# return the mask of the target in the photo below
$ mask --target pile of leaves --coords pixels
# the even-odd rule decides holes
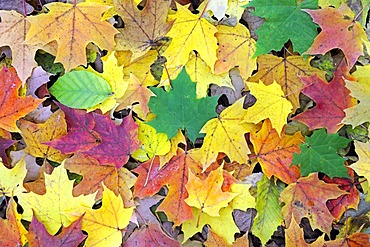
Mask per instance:
[[[202,1],[172,0],[88,0],[69,3],[35,0],[1,0],[0,5],[0,158],[0,212],[1,246],[305,246],[369,246],[369,217],[370,145],[369,141],[370,45],[366,32],[369,1],[323,0],[208,0]]]

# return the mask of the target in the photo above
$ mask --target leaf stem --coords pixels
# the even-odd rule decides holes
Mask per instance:
[[[151,170],[152,170],[153,163],[155,158],[155,157],[156,156],[152,157],[148,172],[146,178],[144,185],[145,188],[148,183],[149,178]]]
[[[27,14],[26,12],[26,9],[25,0],[22,0],[23,14],[25,18]]]

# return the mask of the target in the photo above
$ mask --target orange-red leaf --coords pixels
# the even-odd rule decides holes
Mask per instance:
[[[37,108],[37,107],[43,100],[36,99],[30,96],[24,97],[19,97],[18,92],[22,84],[14,68],[6,68],[4,65],[0,73],[0,127],[8,131],[13,132],[20,132],[16,125],[16,121],[28,113]]]
[[[282,214],[285,220],[285,225],[290,225],[293,216],[297,223],[304,217],[308,218],[313,229],[317,228],[326,233],[330,233],[332,222],[334,219],[327,207],[326,202],[331,199],[335,199],[347,193],[339,189],[337,185],[332,184],[328,184],[318,179],[317,173],[311,174],[307,177],[302,177],[295,183],[289,185],[280,193],[280,200],[285,203],[284,207],[282,209]]]
[[[288,184],[296,182],[300,176],[300,172],[298,166],[290,166],[293,157],[293,153],[297,153],[300,151],[299,144],[303,143],[304,139],[300,132],[295,133],[293,136],[285,135],[283,130],[280,138],[275,129],[272,128],[270,120],[266,119],[264,122],[260,131],[256,132],[251,132],[251,141],[253,144],[256,155],[265,175],[269,178],[273,175]]]
[[[346,4],[342,4],[338,9],[327,7],[323,9],[315,10],[304,10],[310,14],[314,22],[320,25],[322,30],[315,39],[313,45],[305,52],[309,54],[324,54],[332,49],[337,48],[341,49],[346,57],[349,68],[352,68],[360,55],[363,55],[363,42],[367,40],[367,36],[360,23],[354,20],[354,14]]]

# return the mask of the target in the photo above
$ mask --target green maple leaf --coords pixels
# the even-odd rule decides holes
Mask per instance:
[[[302,176],[306,176],[310,173],[317,172],[323,172],[331,178],[336,177],[342,177],[349,178],[347,170],[344,164],[345,159],[337,154],[338,149],[346,147],[350,140],[346,138],[339,136],[338,133],[332,134],[327,134],[325,129],[320,129],[315,131],[312,136],[306,138],[306,143],[300,144],[300,154],[294,153],[293,156],[292,165],[302,164],[300,167]]]
[[[258,39],[256,46],[256,51],[254,57],[270,52],[272,50],[280,50],[286,42],[290,39],[293,45],[294,50],[301,54],[309,48],[317,35],[317,25],[313,23],[312,19],[308,13],[301,10],[304,9],[317,9],[318,0],[307,0],[299,3],[295,0],[253,0],[246,6],[255,8],[253,15],[265,18],[265,21],[260,28],[257,29]]]
[[[196,85],[190,78],[184,68],[176,79],[172,81],[173,90],[166,92],[160,88],[150,88],[158,97],[151,97],[148,105],[152,111],[157,117],[148,124],[155,128],[159,132],[166,133],[169,139],[175,136],[179,129],[186,130],[186,135],[193,143],[196,138],[204,136],[199,132],[205,123],[210,119],[216,116],[215,108],[217,104],[218,97],[209,97],[198,99],[196,97]]]

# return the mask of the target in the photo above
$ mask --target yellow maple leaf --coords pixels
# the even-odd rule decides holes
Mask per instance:
[[[370,64],[365,66],[357,66],[356,70],[353,74],[357,79],[357,81],[352,81],[344,79],[346,83],[346,87],[351,91],[350,95],[354,97],[359,100],[361,100],[359,104],[344,110],[346,116],[343,118],[342,123],[350,124],[355,127],[365,122],[370,121],[370,112],[369,108],[370,104],[368,97],[370,93],[370,79],[369,75],[370,71]]]
[[[215,84],[221,87],[222,86],[229,87],[234,89],[233,84],[232,86],[231,80],[228,73],[224,73],[219,75],[212,74],[210,68],[203,60],[199,55],[199,53],[191,52],[189,59],[185,66],[186,71],[190,77],[193,82],[196,82],[196,94],[197,98],[203,98],[207,96],[208,90],[210,84]]]
[[[257,68],[256,58],[252,58],[254,54],[256,49],[255,42],[250,36],[249,30],[243,25],[238,23],[235,27],[231,27],[220,25],[217,27],[218,31],[216,34],[219,44],[217,55],[218,59],[215,64],[215,73],[219,73],[228,72],[232,67],[238,66],[241,75],[244,79],[248,79],[251,75],[253,71]]]
[[[28,77],[31,75],[33,68],[37,66],[37,64],[34,58],[36,51],[42,47],[41,45],[37,44],[33,45],[25,44],[24,42],[26,38],[26,32],[30,29],[30,24],[27,18],[15,11],[6,11],[2,10],[0,13],[0,46],[9,46],[12,51],[12,64],[15,68],[19,77],[24,85]]]
[[[101,208],[95,210],[91,209],[87,210],[82,220],[82,229],[88,233],[88,237],[85,243],[86,246],[96,246],[94,247],[103,246],[101,247],[110,246],[120,246],[122,242],[122,231],[129,223],[129,221],[133,213],[134,207],[124,208],[123,200],[120,195],[116,196],[113,191],[109,190],[103,183],[104,190],[103,193],[102,204]]]
[[[178,149],[178,145],[181,143],[185,145],[186,143],[186,139],[181,130],[179,130],[177,134],[172,138],[170,140],[170,151],[168,152],[164,155],[159,156],[160,161],[160,165],[159,169],[161,169],[171,158],[177,154]]]
[[[359,158],[359,160],[355,163],[349,166],[358,174],[358,175],[363,176],[367,179],[369,186],[370,184],[370,150],[370,142],[364,143],[361,142],[354,140],[355,150]]]
[[[43,14],[28,17],[31,26],[26,36],[26,43],[33,44],[41,43],[46,44],[55,40],[58,44],[57,52],[55,62],[61,62],[64,66],[67,72],[79,65],[87,65],[86,48],[89,42],[93,42],[102,49],[113,50],[115,44],[114,39],[114,35],[119,32],[111,25],[107,22],[101,20],[101,14],[110,8],[110,7],[93,3],[82,2],[74,6],[73,4],[53,2],[45,5],[49,10],[48,14]]]
[[[302,76],[310,76],[316,74],[322,78],[325,78],[325,72],[316,68],[310,66],[310,62],[312,58],[305,60],[300,56],[288,56],[284,58],[275,56],[270,54],[265,54],[267,55],[262,55],[257,58],[258,68],[258,72],[250,78],[249,77],[248,81],[253,82],[257,82],[261,80],[267,85],[269,85],[275,81],[280,85],[286,96],[288,100],[292,103],[293,107],[293,111],[300,107],[299,99],[299,95],[302,90],[304,86],[299,77]]]
[[[192,214],[195,215],[193,219],[185,221],[182,225],[182,230],[184,233],[184,238],[183,243],[191,237],[198,232],[202,232],[203,227],[207,224],[211,227],[213,232],[214,232],[219,236],[224,238],[230,246],[234,241],[234,234],[239,232],[239,230],[235,223],[232,215],[233,209],[230,207],[222,208],[219,213],[221,215],[218,217],[213,217],[203,212],[199,208],[192,207]]]
[[[96,109],[101,109],[102,113],[104,114],[108,111],[112,109],[116,104],[116,100],[122,97],[125,93],[128,87],[128,81],[124,79],[123,66],[118,66],[118,62],[115,56],[115,51],[108,56],[102,57],[103,67],[103,72],[99,73],[92,69],[88,70],[92,72],[106,80],[109,84],[111,88],[112,94],[105,100],[101,103],[91,108],[87,109],[87,112],[93,111]]]
[[[64,116],[64,114],[60,109],[52,114],[46,122],[42,124],[35,124],[31,122],[24,120],[20,119],[20,126],[21,134],[27,146],[26,145],[25,151],[30,154],[36,157],[46,158],[53,161],[58,162],[62,161],[71,155],[63,155],[59,150],[42,143],[48,142],[63,136],[67,134],[67,125]]]
[[[247,82],[247,86],[248,86],[252,95],[257,99],[254,105],[247,109],[247,112],[244,117],[242,122],[247,122],[258,123],[263,120],[269,118],[271,121],[272,127],[276,129],[279,135],[279,137],[284,126],[287,122],[287,117],[291,111],[293,107],[291,103],[287,100],[284,93],[281,88],[281,86],[274,81],[273,83],[267,86],[260,80],[259,83],[255,83]]]
[[[132,158],[133,157],[141,162],[147,161],[156,155],[164,155],[170,151],[170,143],[166,134],[164,133],[157,133],[155,129],[149,125],[141,122],[138,122],[139,127],[138,132],[138,138],[141,142],[140,148],[132,154]]]
[[[107,11],[105,11],[103,15],[102,20],[107,20],[117,15],[116,8],[115,9],[113,0],[85,0],[85,2],[97,3],[103,5],[110,7]]]
[[[231,185],[230,190],[233,193],[239,194],[231,201],[230,206],[234,209],[238,209],[246,212],[247,208],[255,208],[256,203],[255,202],[255,198],[250,194],[249,190],[251,186],[251,184],[239,184],[235,183]]]
[[[244,97],[243,97],[227,108],[222,112],[219,117],[209,120],[203,127],[200,132],[206,134],[201,148],[192,152],[197,153],[201,153],[199,162],[203,165],[203,171],[207,169],[211,163],[215,161],[219,152],[225,153],[231,161],[235,161],[241,164],[245,164],[248,160],[248,156],[251,152],[245,139],[244,134],[249,132],[259,130],[257,125],[249,123],[241,123],[242,120],[247,111],[243,107]]]
[[[189,175],[187,184],[185,186],[190,196],[184,200],[190,206],[195,207],[206,213],[211,216],[217,217],[221,208],[227,207],[229,202],[239,194],[228,192],[222,192],[221,187],[224,179],[223,176],[223,165],[210,173],[206,179],[202,180],[197,177],[189,170]]]
[[[178,10],[176,14],[168,17],[170,21],[176,19],[171,29],[167,34],[172,40],[169,46],[163,54],[167,59],[167,67],[171,67],[174,68],[185,65],[189,57],[190,51],[196,50],[211,69],[212,73],[214,70],[214,65],[217,59],[216,55],[217,45],[217,39],[213,36],[217,31],[216,27],[211,24],[205,19],[198,15],[194,14],[185,6],[177,5]]]
[[[51,175],[45,174],[45,180],[46,192],[43,196],[32,192],[28,193],[23,193],[18,195],[19,203],[24,210],[23,216],[23,220],[32,221],[33,212],[37,218],[45,227],[48,232],[52,235],[57,233],[61,226],[68,227],[73,221],[73,217],[68,215],[73,213],[73,215],[77,218],[83,214],[88,209],[92,207],[95,202],[95,193],[85,196],[73,197],[72,192],[74,181],[69,180],[66,169],[64,167],[64,161],[60,166],[56,167]]]
[[[240,20],[240,17],[241,19],[243,12],[244,14],[245,7],[249,2],[249,0],[230,0],[228,1],[229,3],[228,8],[226,12],[228,14],[231,16],[237,17],[236,18],[236,20]]]
[[[23,186],[23,181],[27,174],[26,163],[24,159],[22,159],[11,169],[6,168],[2,162],[1,161],[0,163],[0,190],[1,196],[6,196],[11,197],[16,196],[21,193],[21,192],[26,191]]]

